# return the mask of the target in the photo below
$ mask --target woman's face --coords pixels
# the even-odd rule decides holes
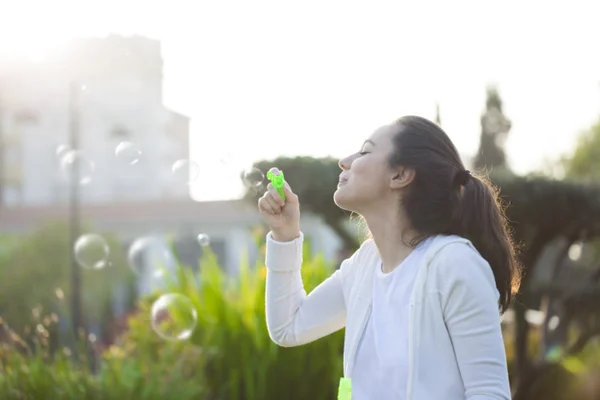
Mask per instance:
[[[339,161],[339,165],[342,170],[338,186],[334,196],[335,203],[342,209],[363,214],[365,210],[380,203],[388,197],[392,196],[394,187],[392,181],[397,172],[390,168],[388,160],[393,148],[392,139],[398,128],[392,125],[387,125],[378,129],[368,138],[357,152],[349,155]]]

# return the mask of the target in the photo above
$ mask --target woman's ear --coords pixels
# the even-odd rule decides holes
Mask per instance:
[[[415,176],[415,171],[412,169],[404,167],[399,167],[393,172],[391,181],[390,182],[390,187],[393,189],[399,189],[403,188],[407,186],[414,180]]]

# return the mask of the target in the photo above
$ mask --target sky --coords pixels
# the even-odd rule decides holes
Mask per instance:
[[[192,186],[192,196],[199,201],[232,198],[242,191],[235,167],[248,166],[255,160],[275,158],[280,155],[342,156],[356,151],[373,130],[405,114],[415,114],[434,119],[436,102],[440,104],[442,124],[464,157],[474,155],[479,143],[479,119],[484,107],[486,85],[496,84],[505,103],[505,113],[514,123],[507,142],[508,159],[517,174],[537,170],[573,148],[577,135],[599,117],[600,109],[600,3],[592,1],[447,1],[441,0],[397,1],[307,0],[299,3],[283,0],[158,1],[106,0],[99,2],[65,0],[47,1],[1,1],[0,52],[17,48],[35,57],[75,36],[102,36],[109,33],[138,34],[161,40],[163,46],[165,105],[191,117],[191,157],[201,168],[200,180]],[[218,162],[224,155],[235,162],[229,169]]]

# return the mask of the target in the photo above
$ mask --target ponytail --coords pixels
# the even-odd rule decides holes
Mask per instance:
[[[502,312],[507,311],[513,296],[518,290],[520,282],[520,270],[509,230],[504,207],[499,197],[498,189],[486,179],[482,177],[469,176],[462,185],[458,184],[459,196],[459,202],[452,226],[453,233],[469,239],[481,255],[489,264],[493,272],[497,288],[500,294],[499,303]],[[461,172],[456,175],[460,176]]]

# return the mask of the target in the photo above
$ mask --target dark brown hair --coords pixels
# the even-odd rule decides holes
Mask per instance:
[[[391,167],[403,166],[415,170],[415,177],[402,201],[402,206],[408,217],[412,228],[421,236],[414,241],[419,242],[424,237],[441,234],[456,235],[469,239],[481,255],[491,267],[500,296],[499,305],[502,312],[508,309],[513,295],[518,289],[520,278],[520,269],[516,259],[515,248],[508,228],[503,206],[499,200],[498,191],[487,179],[473,175],[466,170],[454,145],[446,133],[436,124],[424,118],[415,116],[405,116],[394,122],[398,129],[393,139],[394,149],[389,161]]]

